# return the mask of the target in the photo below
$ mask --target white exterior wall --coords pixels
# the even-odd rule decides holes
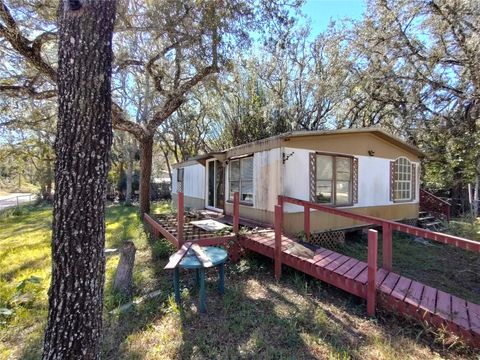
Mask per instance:
[[[390,200],[390,162],[393,159],[365,156],[358,156],[354,155],[358,160],[358,202],[352,206],[340,208],[348,208],[389,205],[396,204]],[[284,151],[287,156],[293,153],[286,162],[283,169],[284,187],[284,195],[291,197],[309,201],[309,155],[312,151],[304,149],[288,148],[284,148]],[[402,202],[402,204],[409,203],[418,203],[419,195],[419,167],[417,162],[417,166],[416,193],[415,200],[410,202]],[[298,212],[303,211],[303,207],[290,204],[285,204],[285,212]]]
[[[205,167],[200,164],[196,164],[183,167],[184,171],[183,193],[186,196],[198,198],[205,198]],[[177,169],[173,169],[172,178],[172,193],[177,193]]]
[[[171,192],[172,194],[177,193],[177,170],[178,169],[174,168],[172,170],[172,177]]]
[[[279,148],[270,150],[258,152],[253,154],[253,208],[265,210],[273,211],[274,206],[277,202],[277,198],[280,192],[280,181],[279,181],[281,174],[280,170],[281,158],[281,153]],[[225,182],[226,181],[226,200],[228,200],[229,188],[229,167],[227,167]]]
[[[277,203],[277,198],[280,193],[281,161],[281,149],[277,148],[271,150],[259,152],[254,154],[254,207],[258,209],[272,211]]]

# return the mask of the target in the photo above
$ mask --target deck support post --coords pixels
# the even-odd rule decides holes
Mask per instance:
[[[393,251],[392,246],[392,226],[388,223],[383,223],[382,226],[382,267],[388,271],[392,271],[392,255]]]
[[[378,231],[371,229],[368,232],[368,270],[367,293],[367,315],[371,317],[375,316],[376,302],[377,263],[378,243]]]
[[[282,258],[282,247],[281,240],[282,236],[281,231],[282,224],[281,223],[282,208],[278,205],[275,205],[275,219],[274,223],[275,237],[275,246],[274,250],[275,268],[275,277],[277,281],[280,280],[281,274]]]
[[[183,245],[184,241],[183,237],[184,223],[184,196],[183,192],[179,192],[178,195],[178,201],[177,222],[177,241],[178,243],[177,248],[180,249]]]
[[[238,192],[234,192],[233,197],[233,231],[237,236],[239,232],[239,194]]]
[[[304,231],[307,243],[310,239],[310,233],[311,235],[310,228],[310,208],[309,206],[305,204],[304,207]]]

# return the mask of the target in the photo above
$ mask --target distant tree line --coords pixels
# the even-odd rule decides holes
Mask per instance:
[[[282,7],[274,2],[259,2],[256,7],[241,1],[228,1],[219,6],[207,1],[200,4],[174,1],[156,2],[131,1],[119,3],[114,39],[113,96],[114,100],[113,123],[116,130],[112,159],[126,174],[129,200],[133,172],[140,171],[141,211],[148,211],[148,184],[152,176],[152,163],[170,170],[171,164],[203,152],[221,149],[288,131],[379,126],[419,147],[426,153],[422,175],[423,187],[465,201],[467,183],[478,189],[480,166],[479,142],[480,14],[478,1],[370,0],[363,19],[332,22],[326,31],[314,37],[301,14],[291,11],[299,8],[300,2],[293,1]],[[42,134],[42,127],[52,128],[53,116],[38,116],[38,108],[51,114],[56,96],[55,55],[57,36],[52,15],[56,2],[45,1],[41,7],[20,1],[10,8],[2,2],[2,56],[6,61],[0,66],[1,116],[2,131],[23,132],[28,142],[44,143],[38,151],[53,142]],[[17,151],[7,153],[14,156],[31,147],[23,146],[23,140],[17,142]],[[250,35],[253,30],[265,35],[253,43]],[[36,161],[40,167],[49,167],[49,160]]]

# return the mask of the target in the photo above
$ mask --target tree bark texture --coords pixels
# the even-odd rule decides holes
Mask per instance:
[[[116,0],[81,0],[77,1],[60,1],[58,16],[59,28],[58,81],[59,103],[57,133],[55,148],[56,153],[54,210],[52,244],[52,281],[49,293],[49,313],[44,342],[43,359],[98,359],[102,335],[102,317],[105,264],[104,246],[105,240],[105,227],[104,218],[107,175],[110,165],[110,151],[112,140],[111,107],[111,84],[112,34],[115,20]]]
[[[116,270],[114,282],[113,286],[115,290],[131,299],[132,293],[133,284],[132,280],[136,249],[134,243],[131,241],[126,241],[123,245],[120,252],[120,259]]]
[[[149,213],[150,209],[150,183],[152,168],[153,141],[153,140],[153,135],[141,139],[140,146],[141,156],[140,160],[141,164],[140,179],[140,214]]]
[[[132,151],[130,148],[128,151],[127,167],[126,182],[126,193],[125,200],[126,204],[131,204],[132,202],[132,192],[133,172],[133,158]]]

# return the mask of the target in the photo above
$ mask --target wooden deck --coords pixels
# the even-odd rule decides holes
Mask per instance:
[[[480,347],[480,306],[457,297],[407,278],[393,272],[380,268],[377,273],[377,298],[380,306],[389,310],[426,322],[435,327],[444,327],[450,331],[458,334],[474,346]],[[288,249],[296,239],[282,235],[282,263],[288,266],[357,296],[367,299],[367,292],[368,268],[367,263],[324,248],[318,249],[313,259],[303,258],[290,253]],[[268,257],[274,258],[275,235],[273,230],[244,235],[240,240],[243,247]]]
[[[281,275],[281,266],[285,265],[367,300],[367,314],[374,315],[377,305],[398,314],[404,315],[437,328],[441,328],[460,336],[472,346],[480,348],[480,306],[429,286],[407,278],[391,271],[392,257],[392,230],[423,237],[445,244],[480,253],[480,243],[470,240],[430,231],[391,221],[352,213],[301,200],[279,196],[279,205],[275,205],[275,220],[274,229],[256,224],[243,224],[250,228],[255,227],[254,231],[239,233],[239,225],[243,222],[239,215],[239,206],[238,193],[234,193],[233,220],[233,233],[221,236],[193,228],[183,210],[183,194],[179,193],[179,211],[176,216],[154,218],[146,213],[143,218],[154,236],[163,236],[179,249],[184,245],[186,241],[204,246],[213,245],[222,245],[226,247],[232,260],[238,260],[242,249],[250,250],[273,259],[275,264],[275,275],[278,280]],[[324,248],[317,249],[314,258],[300,257],[289,250],[297,240],[282,233],[282,226],[283,203],[287,201],[305,207],[305,235],[310,235],[310,209],[326,212],[367,222],[382,227],[383,246],[382,257],[383,268],[377,268],[377,231],[369,230],[368,263]]]

